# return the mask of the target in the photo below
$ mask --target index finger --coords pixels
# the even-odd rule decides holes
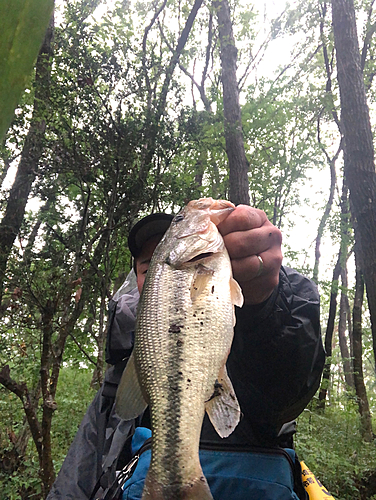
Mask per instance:
[[[251,207],[247,205],[238,205],[232,213],[222,222],[218,225],[218,229],[222,236],[225,236],[230,233],[240,231],[245,231],[261,227],[265,223],[267,219],[265,212],[256,208]]]

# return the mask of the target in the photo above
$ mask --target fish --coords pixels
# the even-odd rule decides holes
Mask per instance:
[[[236,208],[230,201],[204,198],[190,201],[174,219],[153,253],[140,299],[136,322],[134,348],[122,376],[116,395],[116,412],[122,419],[129,420],[138,417],[149,404],[152,433],[152,449],[150,466],[145,481],[142,500],[213,500],[199,461],[199,441],[205,410],[220,437],[228,437],[240,421],[241,410],[226,370],[226,361],[230,351],[234,333],[235,318],[234,305],[241,307],[243,303],[241,288],[232,276],[231,262],[222,237],[216,226]]]

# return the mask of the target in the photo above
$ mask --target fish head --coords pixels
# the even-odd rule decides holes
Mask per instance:
[[[211,198],[203,198],[201,199],[192,201],[173,219],[169,228],[165,234],[161,242],[165,262],[173,267],[178,268],[189,262],[193,262],[198,259],[203,255],[220,252],[224,250],[224,245],[222,237],[217,229],[217,225],[225,219],[236,207],[230,202],[225,200],[214,200]]]

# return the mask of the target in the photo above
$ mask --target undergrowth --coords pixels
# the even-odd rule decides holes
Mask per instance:
[[[314,400],[298,419],[298,426],[295,443],[299,457],[331,493],[336,500],[376,500],[376,441],[365,444],[360,435],[360,421],[357,407],[352,398],[345,398],[334,405],[326,407],[325,411],[316,410]],[[56,473],[58,472],[88,405],[92,401],[95,391],[89,389],[91,374],[88,370],[75,371],[68,368],[61,371],[60,389],[57,399],[58,407],[54,416],[52,437],[53,441],[53,453]],[[17,471],[9,471],[0,466],[0,500],[41,500],[41,489],[38,474],[39,465],[34,445],[30,439],[28,450]],[[1,402],[2,418],[0,418],[0,441],[2,453],[12,448],[8,436],[11,431],[17,433],[23,421],[22,412],[19,401],[11,395],[4,393]],[[13,422],[10,429],[8,421]],[[373,428],[376,430],[376,421]],[[367,478],[369,483],[364,484]]]
[[[369,443],[364,442],[360,435],[360,420],[356,405],[350,400],[343,405],[329,406],[323,411],[315,410],[313,401],[298,419],[298,428],[295,440],[296,450],[299,456],[322,483],[330,492],[336,500],[359,500],[374,498],[374,491],[367,493],[364,489],[363,483],[370,473],[376,471],[376,441]]]
[[[17,454],[9,438],[14,432],[15,436],[26,425],[21,404],[18,398],[4,389],[0,394],[0,500],[42,500],[41,482],[39,476],[39,463],[35,446],[31,438],[24,456],[18,459]],[[70,368],[63,368],[60,375],[59,388],[56,400],[57,406],[53,419],[52,443],[55,471],[59,471],[69,447],[76,433],[83,416],[88,406],[94,397],[95,391],[90,389],[91,371],[87,369],[74,370]]]

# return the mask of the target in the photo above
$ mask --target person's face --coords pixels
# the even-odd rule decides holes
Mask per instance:
[[[155,249],[162,237],[162,235],[156,235],[145,242],[142,249],[141,254],[137,257],[136,262],[137,280],[137,284],[140,295],[145,281],[147,270],[148,270],[151,258]]]

